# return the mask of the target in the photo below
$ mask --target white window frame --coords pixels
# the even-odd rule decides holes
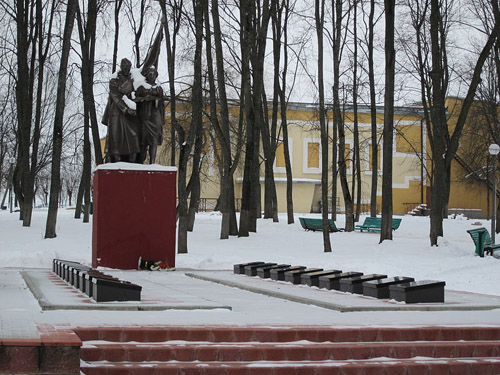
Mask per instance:
[[[354,139],[345,139],[345,144],[348,145],[349,145],[350,155],[353,151]],[[350,163],[350,167],[348,168],[346,168],[346,174],[352,174],[353,169],[353,161],[351,158]],[[337,143],[337,160],[339,160],[340,150]]]
[[[372,175],[371,164],[370,165],[369,154],[372,143],[371,139],[365,142],[364,148],[365,156],[365,174],[368,175]],[[378,152],[380,156],[380,163],[378,163],[378,174],[382,173],[383,150],[381,146],[379,144],[378,151]]]
[[[303,141],[303,173],[306,174],[320,174],[321,172],[322,167],[321,148],[321,139],[319,138],[304,138]],[[319,145],[319,156],[318,154],[319,162],[319,167],[317,168],[312,168],[308,167],[308,144],[311,143],[318,143]]]

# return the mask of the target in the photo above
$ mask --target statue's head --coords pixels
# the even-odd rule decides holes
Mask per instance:
[[[123,58],[120,63],[120,69],[122,73],[126,75],[130,74],[131,67],[132,65],[131,61],[126,58]]]
[[[158,76],[158,72],[154,66],[150,66],[146,71],[145,75],[147,82],[151,84],[154,83],[155,83],[156,79]]]

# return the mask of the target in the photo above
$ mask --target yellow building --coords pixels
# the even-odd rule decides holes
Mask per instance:
[[[405,214],[422,203],[430,204],[430,172],[431,164],[430,149],[420,107],[396,107],[394,118],[395,129],[393,143],[393,210],[395,214]],[[287,112],[288,134],[293,180],[293,191],[294,211],[300,213],[319,212],[321,196],[321,157],[320,132],[316,106],[304,103],[289,103]],[[485,185],[464,178],[467,174],[459,163],[454,162],[452,168],[452,185],[449,205],[449,209],[480,209],[486,216],[488,204],[488,191]],[[369,106],[358,106],[358,122],[360,143],[362,212],[369,211],[372,175],[371,166],[371,124]],[[207,209],[213,208],[219,195],[219,176],[213,144],[207,135],[206,140],[202,179],[202,205]],[[279,212],[286,212],[286,179],[283,146],[279,138],[274,167]],[[352,107],[346,107],[344,115],[346,134],[346,152],[348,180],[352,181],[353,121]],[[378,107],[377,112],[377,128],[379,143],[379,163],[377,194],[379,208],[381,199],[382,156],[381,137],[383,126],[383,107]],[[238,201],[241,197],[241,185],[243,174],[243,157],[240,157],[240,167],[235,174],[235,194]],[[459,99],[448,99],[448,104],[450,116],[449,123],[453,125],[456,120],[456,110],[460,104]],[[339,181],[335,201],[340,212],[345,209]],[[159,163],[169,160],[166,143]],[[331,111],[328,118],[330,136],[332,133],[332,116]],[[262,198],[264,173],[262,164],[261,173]],[[238,110],[233,106],[232,115],[237,118]],[[329,160],[332,161],[332,147],[329,151]],[[330,166],[330,183],[332,167]],[[168,136],[169,130],[163,133]]]

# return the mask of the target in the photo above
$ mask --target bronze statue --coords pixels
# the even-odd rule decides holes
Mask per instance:
[[[109,96],[107,106],[102,121],[103,124],[108,126],[108,132],[106,144],[106,161],[115,162],[123,161],[128,162],[136,162],[140,152],[139,135],[139,121],[135,107],[136,107],[133,96],[134,88],[130,72],[132,64],[128,59],[124,58],[120,64],[120,70],[117,74],[117,76],[112,78],[109,83]]]
[[[147,83],[136,88],[136,100],[138,104],[138,112],[140,123],[140,151],[139,162],[143,163],[145,160],[149,151],[149,163],[154,164],[156,157],[157,146],[161,145],[163,136],[162,132],[165,120],[165,105],[163,99],[163,91],[160,85],[156,85],[156,80],[158,73],[155,67],[152,66],[143,71]]]

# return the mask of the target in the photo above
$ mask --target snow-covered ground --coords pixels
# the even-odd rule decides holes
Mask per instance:
[[[332,253],[323,253],[322,232],[305,232],[297,221],[299,216],[320,216],[296,214],[296,224],[286,225],[286,215],[280,215],[280,223],[260,219],[258,223],[258,232],[247,238],[234,237],[227,240],[219,240],[221,214],[217,213],[199,213],[196,218],[195,231],[188,236],[188,254],[177,255],[176,268],[217,269],[232,269],[233,264],[258,260],[302,265],[327,269],[331,268],[368,273],[382,273],[392,276],[411,276],[419,280],[427,279],[444,280],[448,289],[500,295],[500,260],[490,256],[481,258],[474,255],[474,245],[466,230],[477,227],[477,222],[489,229],[489,220],[468,220],[462,217],[444,220],[445,237],[440,239],[438,247],[430,247],[429,242],[429,218],[404,216],[400,228],[394,232],[393,240],[379,244],[379,234],[354,232],[350,233],[340,232],[331,234]],[[35,210],[31,228],[22,227],[17,213],[0,212],[0,267],[51,267],[52,258],[68,259],[91,265],[91,223],[85,224],[73,218],[74,209],[59,209],[56,239],[44,239],[46,210]],[[344,218],[340,215],[336,226],[343,227]]]

